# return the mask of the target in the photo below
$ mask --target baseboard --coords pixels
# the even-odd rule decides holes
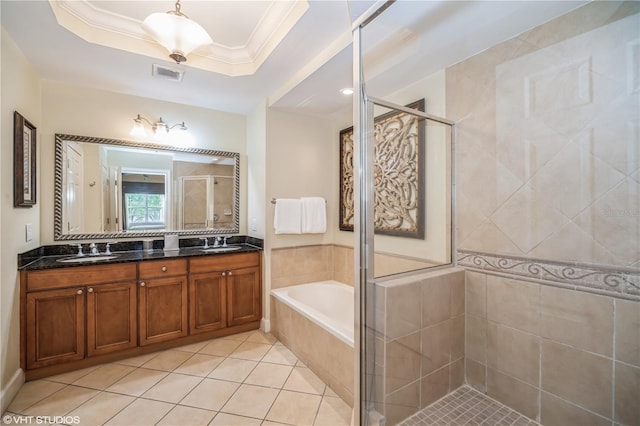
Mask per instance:
[[[4,413],[7,409],[21,388],[25,381],[25,377],[24,373],[22,369],[18,369],[14,374],[10,380],[5,388],[0,391],[0,405],[1,409],[0,413]]]
[[[264,333],[268,333],[271,331],[271,327],[270,320],[263,318],[262,317],[261,322],[260,328]]]

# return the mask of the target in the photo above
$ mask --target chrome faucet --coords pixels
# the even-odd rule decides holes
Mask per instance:
[[[71,244],[71,246],[77,248],[78,250],[77,257],[82,257],[86,255],[83,253],[83,249],[82,244]]]
[[[93,255],[98,255],[100,254],[97,246],[95,243],[91,243],[89,247],[90,249],[90,254]]]
[[[220,247],[221,240],[221,236],[220,238],[219,236],[214,238],[214,243],[213,247],[215,248]]]
[[[199,237],[201,238],[199,239],[204,241],[203,249],[207,249],[209,248],[208,239],[207,237]]]
[[[223,242],[222,247],[228,247],[227,242],[227,238],[229,237],[225,236],[223,238]]]

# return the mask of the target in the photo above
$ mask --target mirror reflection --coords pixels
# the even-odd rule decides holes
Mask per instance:
[[[183,235],[206,233],[239,233],[238,198],[239,154],[209,150],[176,148],[152,144],[68,135],[56,135],[56,160],[55,239],[60,240],[69,239],[125,237],[162,235],[166,232],[178,232]]]

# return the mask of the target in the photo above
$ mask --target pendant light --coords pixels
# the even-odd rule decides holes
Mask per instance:
[[[205,30],[198,24],[181,12],[181,7],[180,0],[175,3],[175,10],[164,13],[153,13],[146,18],[143,23],[142,28],[161,45],[169,51],[169,57],[174,60],[178,64],[187,60],[186,56],[196,49],[209,45],[213,42],[211,38]]]

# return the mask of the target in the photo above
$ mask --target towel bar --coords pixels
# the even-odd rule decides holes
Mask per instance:
[[[272,198],[270,202],[272,203],[270,204],[276,204],[277,200],[276,198]],[[326,200],[325,198],[325,202],[326,204]]]

